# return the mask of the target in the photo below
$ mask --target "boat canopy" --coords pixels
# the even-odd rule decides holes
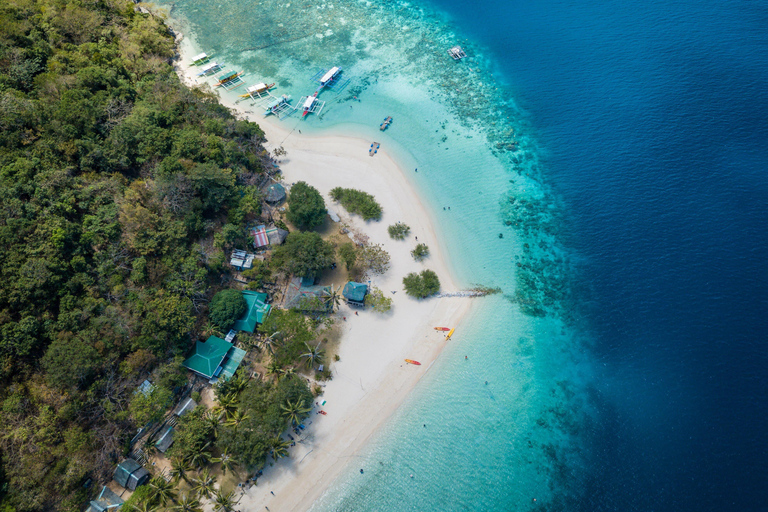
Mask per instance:
[[[247,88],[247,92],[258,92],[267,89],[267,84],[263,83],[259,83],[254,85]]]
[[[208,57],[207,53],[204,52],[197,55],[192,58],[193,62],[199,61],[204,59]]]
[[[320,80],[320,84],[324,85],[338,74],[341,70],[339,67],[333,67],[327,72],[323,76]]]
[[[201,71],[204,73],[209,71],[221,65],[216,62],[212,62],[203,67]]]
[[[309,96],[304,103],[303,108],[305,110],[309,110],[312,106],[314,103],[316,99],[317,98],[313,96]]]

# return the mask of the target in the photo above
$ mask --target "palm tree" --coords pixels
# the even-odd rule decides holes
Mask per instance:
[[[214,494],[216,479],[210,473],[208,467],[202,470],[197,478],[193,480],[193,489],[199,496],[203,496],[209,498]]]
[[[129,507],[128,512],[153,512],[158,509],[149,501],[143,501],[140,505],[130,504]]]
[[[294,375],[295,375],[295,368],[291,367],[286,367],[288,368],[283,368],[279,370],[278,375],[278,380],[280,380],[284,378],[289,378]]]
[[[271,375],[280,374],[282,369],[282,367],[275,361],[271,361],[267,367],[267,373]]]
[[[224,450],[220,457],[212,459],[212,462],[221,463],[222,474],[226,474],[228,470],[234,473],[234,467],[239,465],[239,461],[238,461],[231,455]]]
[[[305,359],[306,366],[309,368],[313,368],[318,361],[321,361],[324,355],[324,350],[320,348],[320,341],[314,349],[305,342],[308,352],[301,355],[301,357]]]
[[[174,482],[178,484],[181,479],[188,483],[190,482],[189,478],[189,474],[193,469],[190,463],[186,460],[182,458],[173,458],[171,461],[171,467],[170,474]]]
[[[215,411],[209,410],[204,417],[204,421],[206,425],[210,428],[214,439],[218,437],[218,431],[220,423],[220,417]]]
[[[279,435],[271,441],[272,452],[271,452],[273,459],[277,460],[277,459],[288,456],[288,448],[291,442],[283,440]]]
[[[238,402],[238,395],[234,393],[226,393],[228,394],[218,397],[218,406],[226,412],[229,413],[233,411],[237,408]]]
[[[234,491],[224,494],[219,488],[214,493],[213,498],[214,504],[224,509],[225,512],[229,512],[237,503],[234,499]]]
[[[227,426],[233,427],[237,429],[243,421],[247,420],[249,417],[248,413],[243,413],[239,408],[223,423]]]
[[[204,325],[202,329],[202,334],[207,338],[211,336],[217,336],[221,337],[221,333],[222,334],[217,326],[209,321],[207,321]]]
[[[236,373],[234,377],[228,383],[232,393],[238,396],[244,391],[248,384],[249,379],[242,370]]]
[[[199,499],[189,494],[185,494],[187,495],[182,496],[177,505],[171,508],[171,510],[182,512],[203,512],[203,509],[199,500]]]
[[[175,501],[176,496],[173,484],[172,484],[161,477],[155,477],[150,481],[149,486],[152,490],[153,500],[158,500],[163,507],[169,502]]]
[[[330,291],[324,291],[323,296],[323,300],[326,304],[330,304],[331,312],[340,305],[341,299],[339,294],[340,286],[334,288],[332,284],[330,287]]]
[[[294,403],[291,403],[291,401],[287,400],[286,404],[280,406],[283,411],[282,415],[288,419],[292,425],[297,425],[301,422],[302,416],[311,411],[311,407],[305,407],[304,399],[298,400]]]
[[[263,348],[267,350],[272,356],[276,348],[281,344],[280,340],[276,339],[277,336],[282,333],[280,331],[276,331],[276,332],[269,336],[261,340],[261,344]]]
[[[196,449],[189,457],[189,463],[198,468],[201,468],[210,462],[211,456],[210,452],[207,451],[211,443],[209,442],[204,445]]]

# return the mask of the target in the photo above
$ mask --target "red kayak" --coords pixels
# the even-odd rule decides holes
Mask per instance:
[[[410,364],[417,365],[421,365],[421,363],[417,361],[409,359],[405,359],[405,362]]]
[[[434,327],[435,330],[440,331],[450,331],[450,328],[446,327]]]

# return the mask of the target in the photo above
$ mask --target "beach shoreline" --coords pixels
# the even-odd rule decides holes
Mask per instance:
[[[368,155],[368,141],[346,136],[307,135],[287,128],[278,121],[249,111],[231,99],[220,96],[220,102],[241,117],[258,123],[267,138],[266,149],[281,147],[287,152],[279,161],[285,184],[304,181],[317,188],[325,198],[328,209],[336,212],[351,229],[367,234],[372,244],[381,244],[391,256],[391,267],[385,275],[373,278],[371,283],[393,299],[392,311],[383,315],[366,309],[357,315],[345,304],[340,307],[339,316],[343,324],[339,351],[340,361],[332,364],[333,377],[319,401],[327,401],[322,417],[314,409],[307,421],[307,435],[292,449],[289,457],[267,467],[255,486],[243,491],[239,510],[307,510],[329,487],[405,400],[449,341],[434,326],[457,326],[470,307],[470,299],[458,297],[415,300],[403,292],[402,279],[407,273],[429,268],[438,274],[443,292],[459,291],[439,243],[433,219],[395,160],[382,148],[374,158]],[[329,190],[337,186],[357,188],[373,194],[384,209],[383,218],[377,222],[365,222],[358,216],[351,216],[329,198]],[[199,85],[189,58],[197,52],[193,41],[182,37],[178,44],[181,57],[175,66],[182,80],[190,87]],[[388,236],[387,226],[401,221],[412,228],[408,241],[395,241]],[[415,262],[409,252],[419,242],[428,244],[432,254],[423,262]],[[406,358],[420,361],[422,366],[412,366],[404,362]]]

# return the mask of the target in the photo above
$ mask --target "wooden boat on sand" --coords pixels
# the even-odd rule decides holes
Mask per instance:
[[[421,365],[421,363],[417,361],[409,359],[405,359],[405,362],[414,365]]]
[[[369,156],[373,157],[377,152],[380,147],[380,143],[376,142],[374,142],[370,145],[369,152]]]

